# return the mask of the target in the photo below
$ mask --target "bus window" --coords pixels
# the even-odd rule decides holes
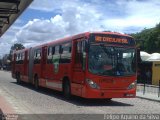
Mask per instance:
[[[91,45],[90,44],[89,57],[89,71],[92,73],[102,75],[113,75],[120,76],[133,75],[135,74],[135,70],[134,68],[135,64],[134,59],[135,49],[133,48],[127,48],[107,46]]]
[[[47,62],[48,64],[52,64],[52,59],[55,52],[55,47],[52,46],[53,47],[49,46],[51,47],[48,47],[48,51]]]
[[[16,64],[23,64],[24,58],[24,53],[20,53],[16,54],[17,58],[16,56]]]
[[[35,49],[34,56],[34,64],[40,64],[41,56],[41,49],[37,49],[36,51]]]
[[[58,73],[59,69],[59,65],[60,57],[60,46],[58,45],[56,46],[55,47],[55,53],[52,58],[52,62],[54,65],[54,72],[57,73]]]
[[[19,54],[16,54],[16,64],[18,64],[18,62]]]
[[[82,64],[83,71],[85,69],[86,63],[86,54],[85,47],[86,49],[85,44],[87,42],[83,41],[79,41],[78,43],[77,41],[76,47],[77,49],[76,50],[75,63],[78,64]]]
[[[62,49],[61,52],[61,56],[60,63],[70,63],[71,61],[71,43],[64,43],[66,44],[62,44],[61,49]]]
[[[20,60],[20,64],[23,64],[25,56],[23,55],[25,55],[24,52],[20,54],[21,56]]]
[[[59,46],[55,46],[55,54],[59,54],[60,52],[60,46],[58,45]]]
[[[77,64],[82,63],[82,41],[80,41],[76,43],[76,49],[75,62]]]
[[[48,56],[53,55],[55,52],[55,47],[50,47],[52,46],[48,47]]]

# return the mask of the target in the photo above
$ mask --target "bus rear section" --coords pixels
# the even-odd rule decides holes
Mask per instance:
[[[29,50],[28,49],[24,49],[22,50],[18,50],[13,52],[12,57],[12,77],[16,79],[19,84],[21,81],[28,82],[28,68],[29,56],[28,58],[29,52],[28,54]]]

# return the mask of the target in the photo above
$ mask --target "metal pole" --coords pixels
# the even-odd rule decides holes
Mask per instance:
[[[145,94],[145,88],[146,84],[145,83],[145,78],[144,80],[144,84],[143,95]]]
[[[158,97],[160,96],[160,79],[159,82],[159,86]]]

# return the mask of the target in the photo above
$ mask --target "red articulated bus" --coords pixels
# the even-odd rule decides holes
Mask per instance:
[[[34,47],[28,49],[18,50],[13,53],[12,60],[12,77],[17,79],[18,84],[22,81],[27,82],[33,84],[36,88],[40,87],[44,87],[56,90],[63,92],[65,97],[69,99],[71,95],[79,96],[85,98],[98,98],[102,99],[121,98],[134,98],[136,95],[136,84],[137,74],[136,70],[137,66],[136,55],[136,49],[135,40],[131,36],[114,32],[87,32],[80,34],[76,35],[66,38],[58,40],[55,40],[49,43]]]

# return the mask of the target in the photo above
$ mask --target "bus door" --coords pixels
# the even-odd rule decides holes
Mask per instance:
[[[72,81],[73,85],[72,88],[73,94],[81,95],[82,90],[81,92],[85,79],[85,75],[86,61],[85,43],[86,41],[83,39],[79,39],[72,41],[74,42],[73,46],[74,44],[74,51],[73,55],[74,53],[73,57],[74,55],[73,60],[74,58],[73,63],[74,61],[73,66],[73,74]]]
[[[25,51],[24,56],[24,76],[27,76],[28,74],[28,51],[29,50]]]
[[[46,67],[47,59],[47,46],[43,46],[42,48],[42,52],[41,65],[41,69],[40,67],[41,71],[41,77],[40,84],[41,86],[45,86],[46,83],[45,78],[46,73],[46,69],[47,65]]]
[[[46,66],[47,54],[47,46],[43,46],[42,49],[42,55],[41,64],[41,68],[42,72],[41,70],[42,78],[43,78],[44,73],[42,73],[46,70]]]
[[[61,82],[63,81],[60,81],[61,76],[60,65],[60,52],[61,46],[59,45],[57,45],[52,48],[54,49],[51,49],[52,53],[51,51],[52,55],[51,60],[52,65],[51,63],[48,69],[50,70],[50,74],[49,72],[48,75],[49,78],[46,84],[48,85],[46,86],[48,86],[55,89],[60,90],[62,89],[62,84]]]
[[[29,62],[28,67],[28,71],[29,83],[33,83],[31,84],[35,83],[33,81],[33,72],[34,58],[34,49],[32,48],[30,48],[28,54],[29,54],[28,57]]]

